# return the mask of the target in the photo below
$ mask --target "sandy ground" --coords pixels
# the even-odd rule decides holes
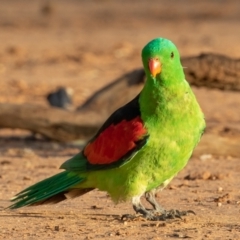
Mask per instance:
[[[66,86],[74,89],[74,105],[78,106],[96,90],[128,71],[141,66],[140,53],[142,47],[151,39],[157,36],[167,37],[176,43],[182,56],[187,56],[207,52],[221,53],[231,57],[240,58],[240,47],[239,43],[240,5],[239,0],[223,1],[179,1],[175,0],[167,1],[112,1],[108,0],[82,1],[22,1],[0,1],[0,102],[24,103],[28,102],[46,105],[46,94],[60,86]],[[181,220],[169,220],[165,222],[152,222],[141,219],[131,222],[120,221],[122,214],[133,213],[131,203],[122,203],[116,206],[111,201],[106,194],[95,190],[82,197],[56,205],[26,208],[12,211],[3,209],[9,205],[9,199],[19,191],[33,183],[58,172],[58,166],[80,150],[72,145],[32,139],[28,131],[3,129],[0,134],[0,239],[147,239],[175,239],[180,238],[203,239],[240,239],[240,226],[239,222],[240,206],[240,156],[234,156],[230,153],[225,156],[211,155],[211,152],[192,158],[187,166],[157,198],[166,209],[194,210],[196,214],[185,217]],[[195,93],[209,122],[240,124],[239,108],[240,97],[238,92],[222,92],[217,90],[199,89],[194,88]]]

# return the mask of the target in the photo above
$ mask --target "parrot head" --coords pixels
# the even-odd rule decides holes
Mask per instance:
[[[170,40],[162,38],[156,38],[151,41],[143,48],[142,53],[142,60],[146,75],[151,78],[158,80],[162,82],[169,82],[175,79],[175,75],[179,77],[182,72],[182,76],[180,79],[184,79],[184,75],[180,60],[180,56],[178,50],[174,44]]]

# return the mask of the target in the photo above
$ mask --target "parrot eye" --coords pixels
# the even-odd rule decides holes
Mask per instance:
[[[172,51],[170,57],[173,58],[174,58],[174,53]]]

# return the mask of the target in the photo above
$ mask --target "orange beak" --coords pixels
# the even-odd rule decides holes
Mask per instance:
[[[156,77],[157,74],[161,73],[161,64],[158,58],[151,58],[148,63],[150,72],[153,77]]]

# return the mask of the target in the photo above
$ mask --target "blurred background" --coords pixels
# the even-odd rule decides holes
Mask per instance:
[[[41,104],[47,104],[45,96],[48,92],[55,89],[59,86],[65,86],[74,89],[73,103],[77,106],[95,91],[128,71],[142,66],[140,55],[142,47],[151,39],[159,36],[171,39],[177,45],[182,56],[190,56],[205,52],[221,53],[233,57],[240,57],[240,33],[239,29],[240,19],[240,2],[236,0],[205,0],[201,1],[193,0],[171,0],[167,1],[155,0],[150,1],[142,0],[123,1],[100,0],[70,0],[66,1],[62,0],[1,0],[0,5],[0,102],[12,102],[16,103],[33,102]]]

